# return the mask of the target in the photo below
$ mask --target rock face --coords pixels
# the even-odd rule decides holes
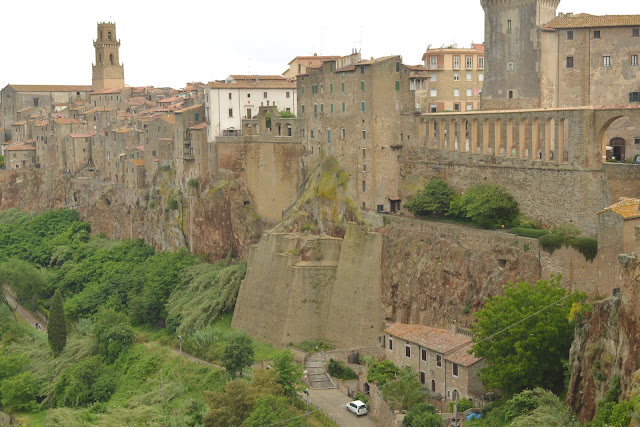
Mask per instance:
[[[622,391],[621,398],[628,399],[633,392],[637,391],[639,376],[636,372],[640,369],[640,282],[640,269],[637,258],[633,256],[621,255],[619,261],[622,266],[622,281],[624,285],[618,293],[594,305],[592,315],[589,321],[581,327],[577,329],[570,353],[571,379],[566,402],[578,415],[582,422],[591,421],[596,411],[596,403],[603,398],[610,386],[609,382],[615,375],[620,378]]]
[[[259,239],[262,231],[262,222],[251,206],[249,196],[244,186],[233,179],[201,180],[197,189],[188,188],[182,194],[173,184],[174,178],[171,171],[160,172],[146,189],[137,190],[89,179],[73,179],[66,176],[53,176],[37,170],[31,170],[26,173],[14,174],[0,170],[0,209],[15,208],[38,213],[48,209],[65,207],[76,209],[84,220],[90,223],[94,233],[104,232],[108,236],[114,238],[140,238],[160,250],[173,250],[186,246],[195,253],[211,260],[219,259],[229,255],[246,258],[248,247]]]

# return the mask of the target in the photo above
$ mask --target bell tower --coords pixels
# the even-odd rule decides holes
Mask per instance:
[[[97,30],[97,38],[93,43],[95,50],[95,63],[92,68],[92,86],[94,91],[105,89],[124,87],[124,68],[119,61],[119,52],[120,42],[116,37],[116,27],[115,23],[107,22],[98,23]]]
[[[561,0],[480,0],[485,14],[485,76],[480,107],[484,110],[503,109],[539,108],[541,104],[541,74],[542,62],[541,35],[543,26],[556,17],[556,10]]]

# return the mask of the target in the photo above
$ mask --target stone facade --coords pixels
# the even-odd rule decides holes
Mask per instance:
[[[5,162],[7,169],[11,170],[26,169],[34,166],[36,162],[36,148],[33,144],[17,143],[7,147],[5,153]]]
[[[115,23],[107,22],[98,23],[97,32],[97,38],[93,43],[95,51],[95,63],[92,69],[92,86],[94,91],[99,91],[104,89],[121,88],[125,86],[124,79],[124,67],[120,63],[119,54],[120,41],[116,38],[116,27]]]

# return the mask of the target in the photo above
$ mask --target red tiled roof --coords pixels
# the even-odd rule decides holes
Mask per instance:
[[[27,124],[27,121],[25,120],[21,120],[23,121],[19,121],[12,124],[12,126],[22,126]]]
[[[142,159],[129,159],[130,162],[136,166],[144,166],[144,160]]]
[[[471,342],[443,357],[447,360],[456,364],[467,367],[472,365],[482,360],[482,358],[479,358],[472,354],[470,351],[474,343]]]
[[[200,123],[189,127],[189,129],[194,130],[200,130],[206,128],[206,123],[204,122],[202,122]]]
[[[68,118],[56,118],[54,121],[59,124],[63,125],[76,124],[80,124],[83,122],[82,121],[78,119]]]
[[[341,58],[341,56],[322,56],[315,55],[311,56],[297,56],[292,60],[288,63],[289,65],[293,62],[297,60],[301,63],[308,67],[311,66],[320,64],[325,61],[334,60]]]
[[[179,110],[174,111],[176,112],[174,113],[182,113],[198,109],[198,108],[202,107],[202,104],[196,104]]]
[[[230,75],[230,77],[237,81],[240,80],[286,80],[283,76],[279,75]]]
[[[174,96],[172,97],[165,98],[163,99],[157,100],[157,102],[163,104],[168,103],[172,103],[180,99],[180,98]]]
[[[279,80],[246,80],[236,81],[235,83],[217,82],[209,82],[208,86],[213,89],[249,89],[258,88],[265,89],[274,88],[285,88],[296,89],[296,83],[283,79]]]
[[[606,208],[598,213],[603,213],[609,211],[613,211],[625,220],[629,219],[640,218],[640,199],[632,198],[621,198],[620,201]]]
[[[107,88],[109,89],[104,89],[97,91],[95,91],[91,93],[92,95],[101,94],[108,94],[121,93],[123,90],[123,88]]]
[[[88,92],[92,91],[92,86],[61,85],[8,85],[18,92],[79,92]]]
[[[34,126],[37,127],[41,127],[45,126],[49,124],[49,122],[48,120],[44,120],[42,121],[36,121]]]
[[[443,354],[456,350],[465,345],[471,342],[470,338],[464,335],[456,334],[447,330],[418,325],[413,325],[396,323],[384,330],[389,334],[437,352]]]
[[[27,151],[31,150],[35,151],[37,149],[33,145],[25,143],[18,143],[10,145],[5,149],[8,151]]]
[[[73,138],[89,138],[96,134],[95,132],[92,132],[88,133],[70,134],[70,137]]]
[[[601,16],[582,13],[581,14],[571,15],[566,14],[557,17],[543,26],[546,29],[584,28],[612,27],[629,26],[640,26],[640,15],[607,15]]]

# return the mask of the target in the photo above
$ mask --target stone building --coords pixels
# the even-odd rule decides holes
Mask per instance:
[[[417,143],[417,122],[414,115],[416,101],[415,92],[410,87],[414,69],[403,64],[400,55],[360,61],[344,66],[338,61],[324,61],[321,66],[297,77],[299,117],[304,119],[304,127],[300,130],[306,161],[310,164],[316,156],[336,156],[351,178],[347,196],[364,210],[373,209],[380,211],[398,211],[400,207],[399,190],[399,168],[404,144],[411,144],[412,138]]]
[[[598,243],[601,249],[613,250],[611,256],[615,257],[619,254],[630,254],[634,252],[636,247],[636,230],[640,225],[640,199],[628,198],[622,198],[620,201],[606,208],[598,213]]]
[[[207,143],[206,139],[205,108],[201,103],[193,106],[174,111],[175,124],[174,145],[174,152],[173,156],[175,163],[176,173],[178,177],[182,177],[185,184],[191,178],[198,178],[198,171],[203,171],[203,165],[207,165],[207,159],[202,156],[208,154],[209,150],[205,147]]]
[[[104,89],[120,88],[125,86],[124,79],[124,67],[120,64],[119,57],[119,52],[120,42],[116,36],[116,27],[115,23],[107,22],[98,23],[97,30],[97,38],[93,43],[95,51],[95,63],[92,68],[92,85],[93,91],[100,91]]]
[[[256,116],[260,106],[276,106],[279,111],[288,111],[296,115],[297,101],[296,84],[281,76],[259,75],[252,76],[238,75],[231,75],[224,82],[210,82],[206,90],[205,100],[206,118],[209,123],[208,128],[208,140],[213,141],[217,136],[236,135],[241,135],[241,119],[250,119]]]
[[[415,88],[423,94],[419,99],[421,111],[428,112],[451,111],[465,111],[476,110],[480,108],[480,95],[483,89],[484,75],[484,46],[480,44],[472,44],[472,48],[458,48],[454,46],[439,48],[428,48],[422,58],[429,77],[428,82],[428,89]]]
[[[445,403],[462,398],[467,398],[479,405],[483,403],[483,387],[478,377],[479,370],[485,366],[484,360],[469,353],[473,342],[469,336],[427,326],[396,323],[384,330],[384,334],[379,339],[380,344],[384,347],[386,357],[399,367],[408,366],[418,373],[420,382],[431,392],[430,396],[436,400],[444,399]]]
[[[92,145],[91,140],[95,133],[93,132],[89,132],[85,133],[71,133],[64,138],[64,143],[66,163],[67,169],[73,174],[74,174],[88,167],[92,161]]]
[[[309,68],[319,68],[324,61],[334,61],[340,58],[342,56],[318,56],[316,52],[311,56],[297,56],[288,63],[289,67],[286,71],[282,73],[283,77],[290,80],[295,80],[297,75],[307,73]]]
[[[8,146],[5,150],[5,162],[7,169],[11,170],[26,169],[34,166],[36,162],[36,148],[34,144],[22,143],[16,143]]]

